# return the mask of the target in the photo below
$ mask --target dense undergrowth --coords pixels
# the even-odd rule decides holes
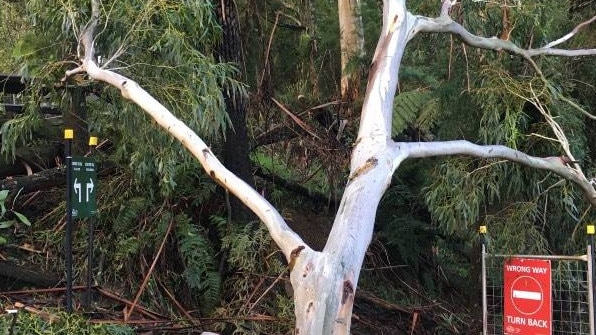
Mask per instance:
[[[135,334],[134,330],[128,326],[112,324],[97,324],[89,323],[86,317],[76,314],[68,314],[64,312],[59,312],[53,315],[54,319],[50,320],[42,318],[35,314],[32,314],[22,311],[16,314],[4,314],[0,319],[0,330],[5,334],[27,334],[50,335],[68,335],[72,334],[81,335],[131,335]]]
[[[247,124],[252,146],[253,172],[256,189],[276,206],[294,229],[319,251],[323,246],[346,181],[351,148],[356,139],[359,115],[342,115],[338,95],[340,49],[336,2],[325,1],[239,1],[247,68],[216,63],[211,56],[221,38],[210,2],[125,1],[113,8],[100,47],[108,54],[119,52],[122,44],[130,47],[120,57],[121,73],[131,76],[204,136],[219,157],[223,144],[223,130],[229,126],[221,89],[225,84],[248,96]],[[285,261],[262,225],[252,220],[231,221],[225,192],[214,183],[180,145],[161,132],[138,109],[120,98],[119,92],[81,78],[75,84],[88,93],[85,127],[107,143],[93,155],[111,168],[100,173],[93,271],[96,284],[131,300],[139,295],[139,304],[173,320],[202,319],[200,327],[229,334],[290,334],[294,323],[292,295]],[[491,247],[500,252],[576,253],[585,247],[581,228],[595,216],[572,185],[553,176],[500,161],[457,157],[403,162],[380,205],[374,235],[359,282],[354,310],[353,333],[442,334],[465,334],[479,328],[480,274],[479,224],[488,224]],[[463,139],[482,144],[502,144],[540,156],[558,156],[562,152],[539,108],[547,108],[569,136],[569,147],[589,176],[596,176],[596,136],[594,124],[561,98],[568,98],[594,110],[594,62],[545,58],[537,60],[547,80],[541,82],[522,59],[499,52],[474,51],[446,35],[420,35],[409,43],[400,72],[400,91],[394,106],[393,138],[401,142]],[[14,158],[17,147],[30,145],[40,124],[39,100],[70,109],[72,90],[55,87],[77,53],[71,29],[88,15],[82,1],[29,1],[4,13],[23,29],[12,40],[16,58],[4,65],[37,76],[39,88],[57,88],[48,92],[33,87],[27,93],[25,113],[3,127],[2,153]],[[2,214],[18,219],[18,212],[31,220],[31,227],[17,220],[0,230],[0,256],[64,277],[64,189],[56,188],[18,196]],[[497,36],[506,10],[515,23],[511,38],[521,46],[540,45],[569,31],[589,14],[591,1],[547,1],[503,5],[490,2],[462,2],[453,8],[453,18],[478,35]],[[66,316],[52,326],[25,313],[19,313],[19,323],[26,329],[51,329],[60,335],[77,324],[85,331],[127,333],[125,328],[84,324],[84,319]],[[367,55],[352,65],[365,73],[371,61],[380,25],[380,1],[362,1]],[[87,267],[87,222],[76,221],[74,244],[75,284],[84,284]],[[439,6],[427,1],[410,0],[407,7],[414,12],[435,17]],[[580,47],[594,42],[593,25],[576,40]],[[101,300],[94,306],[120,314],[124,306]],[[299,127],[271,100],[275,99],[304,123]],[[230,77],[238,71],[245,75],[241,83]],[[19,250],[25,244],[39,253]],[[362,102],[362,97],[353,102],[356,111]],[[367,75],[362,76],[362,93]]]
[[[142,287],[140,306],[175,320],[196,319],[211,320],[205,330],[220,331],[226,334],[289,334],[294,324],[292,293],[285,260],[270,238],[265,228],[257,222],[239,223],[228,221],[225,210],[225,198],[207,178],[195,178],[193,182],[202,186],[188,187],[189,193],[181,195],[176,203],[163,199],[156,203],[138,196],[140,192],[125,173],[116,173],[99,181],[99,213],[96,224],[94,251],[94,283],[132,301]],[[460,281],[465,281],[471,273],[466,272],[456,277],[442,277],[446,271],[456,272],[466,267],[461,259],[452,258],[450,265],[431,253],[432,243],[420,244],[414,251],[392,243],[381,230],[368,252],[360,286],[361,292],[403,309],[391,310],[371,300],[357,298],[354,334],[374,332],[382,328],[405,331],[412,326],[412,312],[420,316],[414,324],[416,329],[443,329],[447,331],[475,325],[474,312],[443,299],[468,300],[474,295],[447,294]],[[23,209],[27,216],[37,218],[30,227],[22,226],[10,237],[9,244],[28,244],[44,253],[27,255],[26,262],[52,273],[64,273],[63,250],[64,206],[62,189],[45,191],[34,211]],[[330,227],[333,209],[282,189],[274,199],[291,226],[302,234],[308,243],[321,246]],[[84,285],[87,268],[87,221],[76,221],[74,243],[74,281],[76,285]],[[93,307],[118,314],[119,308],[113,302],[99,299]],[[42,321],[33,321],[33,316],[19,316],[23,323],[32,322],[34,327]],[[114,329],[88,326],[89,331],[106,332]],[[141,286],[155,260],[155,265],[145,286]],[[273,184],[262,181],[263,190],[272,190]],[[390,326],[383,324],[383,318],[392,319]],[[79,295],[74,304],[80,308]],[[405,231],[408,236],[420,233]],[[282,204],[293,204],[284,210]],[[203,192],[189,192],[197,189]]]

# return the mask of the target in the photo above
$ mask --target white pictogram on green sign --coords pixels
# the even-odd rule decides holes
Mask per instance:
[[[96,171],[96,165],[92,158],[84,157],[73,157],[71,162],[72,184],[70,185],[72,193],[71,199],[72,217],[75,218],[81,218],[93,216],[96,214],[96,192],[95,188],[97,180]]]

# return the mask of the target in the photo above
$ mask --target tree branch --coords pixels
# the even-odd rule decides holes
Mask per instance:
[[[519,47],[511,41],[506,40],[502,40],[496,37],[490,37],[490,38],[478,36],[471,33],[458,23],[452,20],[449,16],[445,15],[446,12],[443,7],[441,16],[437,18],[432,18],[415,15],[411,15],[414,19],[413,29],[410,33],[409,40],[418,32],[438,32],[454,34],[460,36],[466,44],[479,48],[493,50],[503,50],[520,55],[530,61],[532,57],[543,55],[563,56],[568,57],[596,55],[596,48],[588,49],[576,49],[572,50],[553,48],[551,47],[566,41],[577,33],[584,26],[596,20],[596,16],[589,20],[577,26],[572,32],[557,40],[537,49],[524,49]],[[444,4],[450,2],[445,0]]]
[[[92,18],[81,34],[80,41],[85,51],[80,67],[70,72],[86,71],[90,78],[107,83],[119,89],[123,97],[131,100],[147,113],[164,129],[183,144],[199,161],[207,173],[220,185],[231,192],[256,214],[267,227],[272,237],[289,261],[292,250],[306,245],[303,241],[295,232],[291,230],[276,209],[261,195],[242,180],[224,167],[201,138],[189,127],[173,115],[170,111],[132,80],[114,72],[100,68],[93,60],[93,35],[99,20],[99,6],[97,0],[92,0]]]
[[[565,42],[571,38],[576,34],[582,29],[588,25],[596,21],[596,15],[590,19],[583,22],[576,26],[571,32],[556,40],[547,44],[542,48],[551,48],[557,45]]]
[[[583,192],[588,201],[594,206],[596,206],[596,190],[592,184],[580,172],[569,165],[571,163],[567,157],[548,157],[544,158],[532,156],[516,150],[500,145],[479,145],[463,140],[456,141],[413,143],[393,143],[391,148],[394,153],[394,156],[398,157],[407,151],[407,158],[422,158],[439,156],[458,155],[467,155],[482,158],[501,158],[533,168],[550,171],[558,175],[575,183]]]

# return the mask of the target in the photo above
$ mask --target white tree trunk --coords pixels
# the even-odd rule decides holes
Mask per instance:
[[[91,0],[93,17],[79,39],[86,51],[79,67],[66,73],[70,75],[86,71],[91,78],[105,82],[121,90],[123,97],[132,100],[153,117],[157,123],[183,144],[200,162],[210,176],[235,195],[257,214],[270,231],[273,239],[281,249],[291,265],[291,281],[294,291],[296,322],[296,334],[349,334],[353,302],[364,256],[372,237],[377,207],[392,178],[394,172],[403,160],[410,158],[463,154],[481,157],[495,157],[507,159],[530,167],[548,170],[574,182],[580,187],[591,204],[596,205],[596,191],[579,169],[569,166],[559,157],[537,158],[503,146],[482,146],[463,141],[424,143],[394,143],[390,137],[394,95],[396,90],[400,61],[407,43],[419,31],[447,32],[459,35],[468,44],[481,48],[497,50],[503,49],[520,55],[530,61],[534,55],[551,54],[571,56],[596,54],[596,49],[568,50],[552,49],[552,45],[537,49],[524,50],[507,41],[474,36],[449,18],[448,14],[452,1],[444,0],[439,18],[430,18],[415,16],[406,11],[405,0],[385,0],[383,10],[383,27],[373,60],[357,139],[352,156],[349,180],[326,245],[321,253],[312,250],[290,229],[276,210],[257,192],[227,170],[217,159],[202,140],[188,127],[133,81],[111,71],[99,68],[93,61],[93,35],[100,17],[98,1]]]

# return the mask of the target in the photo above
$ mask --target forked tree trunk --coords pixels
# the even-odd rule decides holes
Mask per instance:
[[[361,122],[355,148],[352,155],[349,180],[344,193],[327,243],[322,252],[309,251],[301,252],[290,275],[295,296],[296,334],[349,334],[355,292],[365,254],[372,237],[377,207],[383,194],[389,185],[394,170],[406,156],[402,155],[395,155],[394,147],[390,146],[392,103],[397,83],[399,65],[406,42],[407,30],[405,4],[401,1],[386,1],[384,9],[384,23],[380,39],[374,57],[366,95],[361,115]]]
[[[182,143],[200,162],[206,171],[215,181],[235,195],[260,218],[289,262],[291,272],[290,277],[294,292],[296,323],[296,335],[349,334],[354,298],[364,256],[372,237],[377,207],[382,196],[391,181],[394,172],[404,159],[451,155],[468,155],[485,158],[500,158],[523,164],[529,167],[547,170],[574,182],[582,191],[589,202],[596,207],[596,191],[576,164],[570,166],[566,164],[572,156],[539,158],[499,145],[478,145],[465,141],[410,143],[394,143],[390,137],[394,96],[396,89],[400,62],[407,42],[418,32],[440,32],[456,34],[473,47],[496,50],[503,50],[523,56],[540,73],[531,57],[545,54],[567,56],[596,55],[596,49],[566,50],[552,48],[569,39],[575,32],[538,49],[523,50],[509,41],[475,36],[449,18],[449,9],[455,1],[443,0],[440,17],[434,18],[413,15],[406,11],[405,0],[385,0],[383,8],[383,26],[371,67],[358,136],[352,155],[349,178],[327,244],[321,252],[314,251],[288,226],[277,210],[257,192],[221,164],[201,138],[135,82],[114,72],[99,68],[93,60],[93,39],[101,14],[98,0],[91,0],[93,16],[80,37],[86,53],[79,68],[67,71],[66,76],[86,71],[92,79],[103,81],[121,90],[122,96],[133,101],[152,117],[159,125]]]

